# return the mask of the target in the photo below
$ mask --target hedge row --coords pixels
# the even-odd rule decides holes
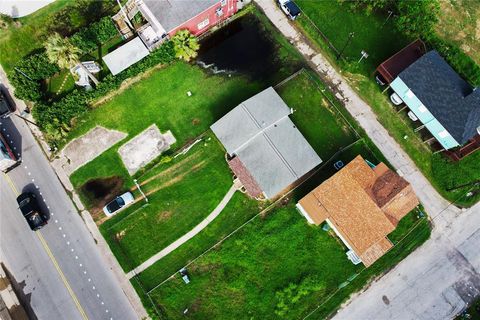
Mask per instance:
[[[21,99],[32,101],[38,101],[44,99],[44,94],[41,88],[40,80],[41,81],[52,76],[56,73],[60,71],[59,67],[55,64],[51,64],[44,50],[42,50],[23,58],[16,64],[12,73],[9,78],[15,88],[15,96]]]
[[[36,119],[37,123],[44,132],[48,140],[54,145],[63,141],[71,126],[72,120],[88,110],[91,102],[105,95],[111,91],[119,88],[120,84],[125,80],[149,69],[158,64],[165,64],[171,62],[175,59],[175,52],[172,44],[169,40],[156,50],[142,60],[115,76],[109,75],[103,79],[95,89],[90,91],[86,91],[81,88],[77,88],[60,100],[51,104],[41,103],[37,103],[33,111],[33,115]]]
[[[101,44],[106,42],[110,39],[119,34],[111,18],[109,17],[105,17],[97,22],[93,23],[88,27],[82,29],[71,37],[70,38],[71,43],[75,46],[82,50],[84,54],[88,53],[95,49]]]

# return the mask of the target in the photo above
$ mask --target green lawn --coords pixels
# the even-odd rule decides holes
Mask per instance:
[[[177,140],[176,147],[180,147],[207,130],[212,123],[236,105],[260,90],[260,84],[252,83],[241,77],[234,77],[230,78],[208,75],[201,68],[181,62],[177,62],[163,69],[155,71],[147,78],[135,84],[116,96],[108,102],[92,110],[79,119],[75,128],[71,133],[70,138],[76,137],[85,133],[96,125],[118,130],[128,133],[130,139],[154,123],[163,131],[171,130]],[[70,178],[76,189],[92,178],[118,175],[124,178],[127,186],[131,186],[132,182],[117,153],[119,145],[117,145],[78,170]],[[186,91],[190,91],[194,94],[189,98]]]
[[[143,176],[139,177],[138,182],[142,185],[142,189],[148,196],[149,200],[148,205],[142,200],[102,224],[100,228],[105,238],[125,271],[132,269],[189,231],[207,216],[218,204],[233,183],[229,169],[224,159],[224,153],[223,149],[216,139],[207,136],[203,142],[196,145],[185,155],[180,156],[168,163],[160,164]]]
[[[371,76],[377,65],[408,43],[407,39],[394,30],[390,22],[385,23],[386,17],[374,14],[368,15],[361,11],[352,12],[347,5],[334,0],[324,1],[317,1],[299,0],[298,2],[305,15],[298,20],[297,24],[304,32],[330,59],[337,67],[342,68],[350,72],[345,74],[346,78],[368,104],[373,108],[380,122],[403,148],[439,192],[447,199],[463,206],[470,206],[480,200],[480,193],[470,198],[465,196],[470,187],[464,187],[451,191],[447,190],[480,179],[480,151],[475,153],[456,163],[448,160],[441,154],[433,154],[429,147],[421,142],[419,133],[413,133],[413,127],[408,120],[395,112],[386,94],[382,95],[381,90]],[[349,32],[354,31],[355,35],[350,44],[346,47],[345,52],[347,63],[335,61],[335,53],[331,50],[315,28],[314,23],[330,40],[337,49],[341,50],[346,42]],[[370,53],[367,59],[357,64],[361,49]]]
[[[57,0],[32,14],[17,20],[21,23],[20,27],[13,25],[6,30],[2,30],[0,33],[0,63],[7,73],[11,72],[15,64],[23,57],[37,48],[42,47],[44,28],[43,28],[51,14],[69,5],[69,1],[63,0]]]
[[[411,235],[370,268],[366,269],[361,265],[356,266],[347,260],[343,246],[339,240],[319,227],[312,226],[299,214],[292,204],[278,208],[263,218],[258,218],[223,243],[216,249],[203,256],[188,267],[191,282],[186,286],[178,275],[153,291],[150,296],[169,319],[184,318],[183,311],[188,308],[187,318],[196,319],[276,319],[280,318],[295,319],[303,318],[318,305],[326,300],[344,281],[360,273],[350,284],[341,290],[329,302],[327,307],[314,314],[314,318],[324,317],[338,307],[341,301],[345,300],[350,293],[363,287],[370,278],[391,267],[428,238],[430,230],[425,218],[420,221],[410,219],[406,220],[410,229],[416,222],[421,223]]]
[[[320,31],[324,34],[339,53],[344,49],[342,56],[348,63],[342,65],[352,71],[356,71],[367,75],[388,57],[392,55],[409,43],[409,40],[394,30],[392,26],[392,21],[386,21],[386,17],[380,16],[373,14],[367,15],[361,9],[353,14],[347,2],[341,3],[336,0],[315,1],[305,0],[298,0],[297,2],[305,14],[297,20],[298,24],[317,45],[326,48],[326,45],[316,28],[319,27]],[[358,63],[363,49],[370,55],[359,63]],[[332,50],[327,50],[332,61],[336,61],[336,55]],[[349,34],[353,32],[353,36],[347,46]]]
[[[340,114],[327,103],[321,91],[307,73],[303,72],[287,82],[276,88],[281,97],[286,101],[289,106],[295,109],[292,119],[302,133],[306,137],[322,159],[326,161],[336,153],[341,147],[346,147],[356,141],[354,133]],[[176,251],[155,264],[140,275],[140,279],[146,288],[151,288],[166,278],[186,264],[192,259],[206,250],[249,218],[260,211],[262,204],[248,199],[243,196],[237,196],[237,200],[227,206],[224,212],[209,227]],[[311,179],[294,192],[294,198],[299,198],[336,172],[333,166],[333,162],[329,162]],[[358,143],[338,155],[335,160],[341,160],[346,163],[353,159],[356,155],[361,154],[368,159],[377,162],[377,158],[369,151],[363,142],[359,141]],[[149,172],[145,178],[153,174]]]

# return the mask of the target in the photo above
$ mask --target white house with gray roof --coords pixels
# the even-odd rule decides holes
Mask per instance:
[[[248,194],[255,198],[273,198],[290,186],[322,162],[319,157],[289,117],[293,110],[289,108],[273,88],[269,88],[243,102],[211,126],[213,132],[224,146],[229,156],[229,165],[236,176],[243,184]]]

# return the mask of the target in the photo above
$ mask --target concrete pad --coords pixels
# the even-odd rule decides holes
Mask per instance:
[[[68,176],[80,167],[86,164],[117,143],[126,137],[127,134],[119,131],[107,129],[98,125],[82,136],[70,142],[60,153],[60,158],[54,161],[56,167],[60,166]]]
[[[169,131],[163,135],[155,124],[154,124],[122,146],[118,151],[122,160],[130,175],[132,175],[147,164],[156,158],[162,153],[170,148],[171,144],[175,143],[176,141],[173,134]]]

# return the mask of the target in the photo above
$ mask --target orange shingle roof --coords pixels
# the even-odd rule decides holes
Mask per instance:
[[[346,243],[361,259],[366,266],[370,265],[390,249],[392,245],[386,236],[393,231],[399,220],[417,205],[418,201],[409,184],[402,178],[382,164],[373,169],[365,162],[361,156],[357,156],[354,160],[299,201],[303,209],[317,225],[328,219],[328,221]]]

